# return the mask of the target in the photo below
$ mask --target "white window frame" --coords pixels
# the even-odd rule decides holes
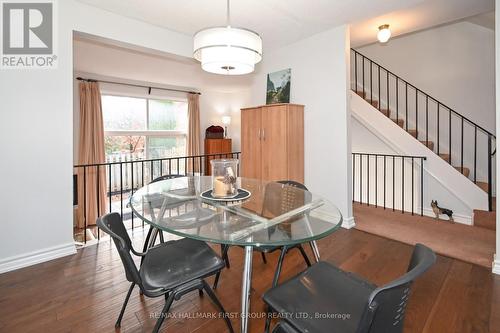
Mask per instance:
[[[169,138],[184,137],[187,141],[187,130],[149,130],[104,130],[104,136],[144,136],[145,140],[144,144],[145,156],[146,159],[150,158],[149,154],[148,143],[148,137],[154,137]],[[142,99],[146,100],[146,127],[149,128],[149,100],[155,100],[166,101],[183,102],[188,103],[187,99],[172,98],[166,97],[152,97],[140,96],[132,94],[105,93],[103,91],[102,96],[123,97]]]

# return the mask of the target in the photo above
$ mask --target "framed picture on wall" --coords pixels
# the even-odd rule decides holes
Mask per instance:
[[[291,73],[291,68],[267,74],[267,79],[266,104],[285,103],[290,103],[290,95]]]

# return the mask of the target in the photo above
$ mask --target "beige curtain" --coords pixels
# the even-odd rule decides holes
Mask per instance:
[[[188,156],[200,155],[200,122],[199,99],[199,94],[192,93],[188,93],[188,120],[187,143],[187,152],[186,152]],[[199,172],[199,163],[195,161],[194,166],[191,159],[188,162],[188,171],[193,172]]]
[[[105,162],[104,139],[104,133],[100,91],[98,82],[79,82],[80,105],[79,146],[79,164],[93,164]],[[78,200],[77,223],[78,227],[82,228],[86,225],[95,225],[97,217],[106,213],[106,171],[104,166],[97,167],[77,168],[78,180]]]

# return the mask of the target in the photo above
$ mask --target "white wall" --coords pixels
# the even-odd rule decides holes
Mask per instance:
[[[127,82],[148,85],[188,89],[200,91],[200,109],[201,137],[203,141],[206,127],[213,125],[223,126],[220,119],[224,115],[230,115],[233,120],[228,130],[233,141],[233,151],[238,151],[240,147],[239,125],[240,121],[240,109],[249,104],[249,89],[251,82],[251,75],[232,77],[209,74],[202,70],[198,62],[188,58],[160,56],[117,47],[78,38],[74,42],[74,61],[75,77],[79,75],[86,77],[107,79],[112,81]],[[78,96],[74,95],[75,107],[74,111],[75,125],[74,141],[75,145],[74,155],[77,159],[78,121]],[[146,89],[125,87],[116,85],[108,87],[108,89],[125,89],[134,94],[147,94]],[[153,92],[165,96],[172,93],[152,90]],[[203,142],[200,143],[203,151]]]
[[[496,31],[495,40],[495,81],[496,85],[495,89],[496,103],[496,119],[500,118],[500,0],[495,0],[495,33]],[[493,263],[493,272],[500,275],[500,214],[496,214],[496,252],[495,257]],[[500,185],[497,181],[496,188],[496,192],[500,194]],[[500,132],[500,122],[496,122],[497,133]],[[496,166],[497,174],[500,174],[500,162]]]
[[[263,61],[255,73],[255,78],[252,88],[252,105],[265,105],[266,79],[266,74],[272,72],[291,67],[291,103],[305,104],[305,184],[313,191],[324,196],[340,208],[347,226],[352,223],[351,186],[351,149],[349,128],[350,124],[348,92],[349,72],[349,35],[347,25],[326,31],[266,54]]]
[[[359,52],[379,63],[409,82],[480,125],[495,134],[495,73],[491,70],[495,63],[495,35],[494,31],[472,23],[464,21],[394,38],[384,45],[377,43],[358,48]]]
[[[0,182],[2,186],[0,193],[0,208],[2,212],[2,231],[0,235],[0,272],[46,260],[74,252],[72,233],[72,194],[73,150],[72,143],[73,113],[73,81],[72,41],[74,30],[155,50],[190,57],[192,42],[190,37],[82,4],[73,0],[58,1],[57,55],[58,59],[58,68],[50,70],[5,70],[0,75],[0,99],[1,103],[0,142],[4,142],[0,167]]]

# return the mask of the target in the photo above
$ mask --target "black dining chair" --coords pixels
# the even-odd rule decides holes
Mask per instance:
[[[143,252],[144,252],[148,249],[146,248],[153,246],[156,242],[156,238],[159,234],[160,242],[161,243],[165,242],[164,241],[164,236],[162,231],[154,227],[150,224],[149,228],[144,244],[143,248]],[[174,178],[185,177],[185,176],[177,174],[167,174],[158,177],[152,180],[149,184],[152,184],[160,181],[174,179]]]
[[[274,187],[273,183],[267,185],[265,191],[263,208],[261,214],[271,214],[275,216],[280,215],[289,209],[293,209],[298,205],[304,205],[304,200],[308,200],[307,198],[303,197],[298,198],[293,188],[297,188],[305,191],[309,191],[306,186],[298,182],[290,180],[282,180],[276,182],[286,186],[292,187],[292,191],[288,191],[288,195],[283,195],[281,188],[279,194],[274,191],[276,189],[269,186],[270,185]],[[281,271],[285,255],[292,249],[298,249],[300,252],[307,266],[310,267],[311,263],[306,253],[301,244],[297,244],[290,246],[255,246],[254,251],[260,252],[264,263],[267,263],[266,253],[271,253],[280,250],[280,257],[279,257],[272,284],[273,287],[277,285]],[[222,245],[222,256],[226,262],[226,267],[229,268],[229,260],[228,255],[229,245]],[[220,276],[220,273],[218,273],[215,278],[213,288],[216,290]],[[301,193],[310,193],[301,191]]]
[[[233,329],[227,313],[213,291],[204,279],[215,274],[225,267],[224,261],[205,243],[186,238],[179,240],[165,242],[150,248],[144,253],[136,252],[119,214],[115,213],[110,213],[98,218],[97,224],[100,229],[110,235],[114,242],[119,254],[125,270],[126,278],[131,284],[115,326],[120,327],[122,318],[133,289],[137,285],[145,296],[152,297],[165,296],[165,304],[152,332],[158,332],[174,300],[178,300],[184,295],[195,290],[206,292],[223,317],[230,332],[232,333]],[[142,264],[138,270],[131,254],[145,258]]]
[[[273,332],[280,333],[328,333],[332,332],[353,333],[402,333],[406,307],[408,302],[412,283],[432,266],[437,258],[435,254],[430,248],[418,243],[415,247],[406,273],[395,280],[379,287],[350,272],[346,272],[326,262],[319,262],[288,281],[266,292],[263,297],[266,304],[281,316],[282,320],[275,328]]]

